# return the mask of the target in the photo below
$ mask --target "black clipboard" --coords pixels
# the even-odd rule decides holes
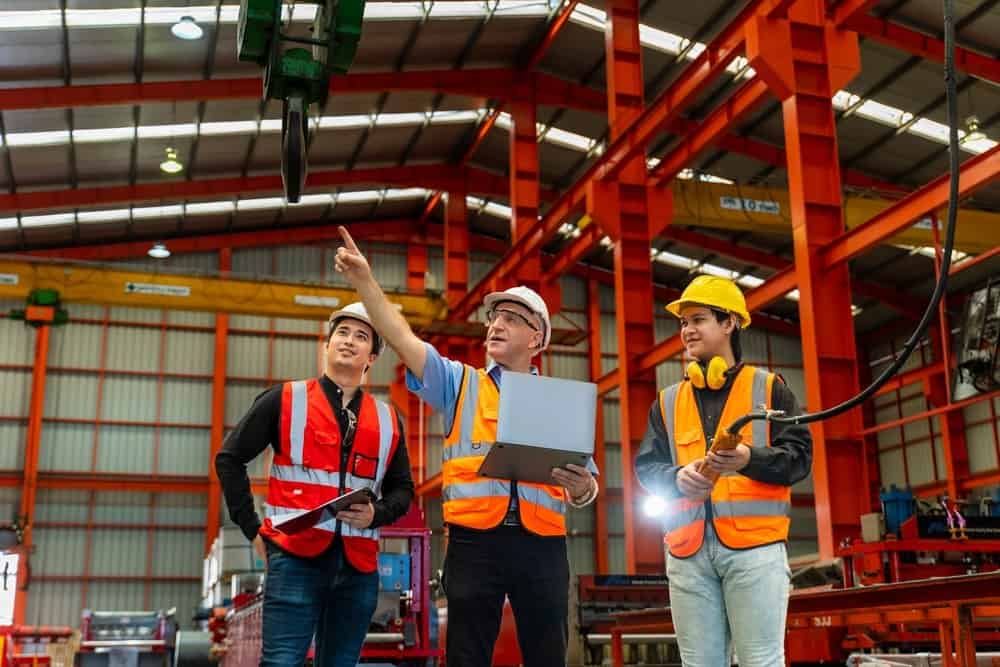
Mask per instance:
[[[319,523],[335,518],[337,513],[349,508],[352,504],[362,504],[374,502],[376,498],[374,493],[370,488],[366,487],[349,492],[300,514],[292,514],[285,518],[277,521],[273,519],[271,523],[272,527],[286,534],[294,534],[312,527]]]

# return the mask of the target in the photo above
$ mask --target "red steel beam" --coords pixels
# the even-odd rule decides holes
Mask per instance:
[[[534,70],[540,63],[544,56],[555,41],[558,35],[568,22],[572,14],[580,0],[570,0],[564,4],[559,13],[549,25],[544,36],[528,60],[525,66],[525,70]]]
[[[209,478],[204,548],[207,553],[218,533],[221,523],[221,486],[215,471],[215,457],[221,449],[224,437],[226,380],[229,324],[229,314],[218,311],[215,315],[211,421],[208,468]],[[232,269],[232,249],[227,247],[219,250],[219,270],[224,276]]]
[[[752,0],[738,16],[679,77],[676,82],[645,108],[641,115],[624,126],[612,128],[617,137],[597,161],[552,206],[538,225],[514,243],[510,250],[469,293],[451,316],[455,319],[464,319],[478,307],[486,293],[513,273],[514,269],[551,239],[567,216],[583,207],[593,185],[616,174],[629,158],[642,153],[650,140],[686,106],[690,104],[725,68],[742,48],[746,26],[760,16],[779,16],[792,4],[792,0]]]
[[[854,15],[844,20],[841,25],[875,41],[939,63],[943,62],[944,46],[943,41],[889,21],[862,13]],[[1000,62],[995,57],[978,53],[962,47],[955,47],[955,67],[971,75],[996,84],[1000,82]]]
[[[828,13],[832,21],[835,25],[840,26],[866,14],[872,8],[878,4],[878,0],[842,0],[836,4],[832,11]]]
[[[24,452],[23,479],[19,515],[25,519],[26,524],[21,542],[26,556],[30,556],[33,543],[33,524],[35,520],[35,511],[39,472],[39,462],[42,421],[45,408],[45,391],[51,326],[44,324],[36,329],[35,351],[33,367],[33,373],[28,422]],[[24,624],[27,605],[27,594],[16,595],[14,611],[14,624]],[[51,321],[53,309],[48,307],[49,315]]]
[[[617,163],[612,162],[603,187],[588,207],[614,240],[614,278],[616,335],[619,369],[628,380],[619,389],[622,478],[622,508],[625,537],[626,570],[631,573],[658,573],[664,570],[662,536],[657,523],[644,520],[639,510],[640,488],[633,471],[633,463],[646,429],[649,410],[657,396],[655,374],[650,371],[638,371],[632,367],[632,360],[639,351],[650,348],[654,344],[652,270],[649,253],[651,238],[649,215],[654,206],[647,193],[647,172],[644,149]],[[611,0],[606,4],[609,27],[605,41],[607,90],[611,143],[616,144],[622,131],[644,115],[644,96],[639,0]],[[669,198],[656,213],[672,217]]]
[[[588,309],[588,358],[591,381],[596,381],[603,373],[603,361],[601,335],[600,283],[594,278],[587,279],[588,297],[587,305]],[[595,574],[607,574],[609,570],[608,525],[608,503],[602,501],[594,504],[594,554]],[[599,469],[603,471],[607,470],[606,464],[605,431],[603,401],[601,401],[597,410],[595,432],[594,460]]]
[[[454,190],[449,193],[446,207],[443,239],[444,251],[444,278],[446,303],[450,304],[458,301],[468,288],[470,236],[468,222],[468,210],[465,199],[465,192],[461,190]]]
[[[67,209],[124,203],[178,201],[197,199],[217,199],[253,193],[279,192],[283,189],[280,175],[220,178],[186,181],[172,181],[123,186],[50,190],[0,195],[0,211],[25,211]],[[469,192],[500,196],[508,195],[508,183],[504,177],[477,168],[430,164],[413,166],[320,171],[309,173],[306,189],[315,191],[337,186],[370,184],[428,188],[442,190],[465,189]]]
[[[538,103],[601,113],[605,111],[606,101],[601,91],[542,73],[529,73],[510,68],[354,73],[330,78],[330,90],[335,95],[383,92],[427,91],[485,99],[509,99],[512,87],[519,82],[526,82],[537,91]],[[22,110],[120,105],[133,105],[185,101],[216,101],[260,98],[264,89],[260,78],[239,78],[183,81],[31,87],[0,90],[0,108],[6,110]]]
[[[944,174],[891,206],[865,223],[841,235],[826,246],[823,252],[823,259],[826,266],[832,266],[850,259],[906,229],[925,215],[948,203],[949,174]],[[968,159],[961,165],[959,184],[960,197],[964,197],[997,179],[1000,174],[1000,145],[986,152]]]

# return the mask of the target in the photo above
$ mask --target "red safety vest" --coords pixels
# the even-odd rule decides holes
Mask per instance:
[[[791,487],[758,482],[738,473],[728,473],[719,478],[710,497],[714,528],[721,543],[733,549],[744,549],[787,540],[790,520]],[[669,439],[674,461],[681,467],[706,455],[707,445],[691,382],[686,380],[661,391],[659,403]],[[665,516],[665,541],[672,555],[679,557],[690,557],[700,549],[704,538],[705,506],[682,497],[671,502]],[[774,374],[745,365],[734,379],[718,427],[719,434],[739,417],[763,405],[770,409]],[[770,447],[770,423],[755,419],[741,430],[742,443],[752,447]]]
[[[353,490],[369,486],[378,498],[387,466],[399,442],[396,417],[392,408],[367,392],[363,394],[344,486],[340,487],[341,435],[339,424],[319,381],[314,379],[286,383],[283,387],[279,429],[281,450],[275,454],[270,472],[264,522],[259,532],[286,551],[302,557],[314,557],[326,550],[334,540],[336,520],[332,519],[290,536],[273,527],[271,521],[274,517],[299,514]],[[341,534],[347,559],[360,572],[373,572],[377,569],[378,529],[356,529],[342,522]]]

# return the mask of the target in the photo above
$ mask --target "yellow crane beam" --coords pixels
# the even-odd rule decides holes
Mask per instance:
[[[0,257],[0,299],[25,299],[33,289],[57,289],[63,302],[191,311],[216,312],[325,321],[332,311],[358,299],[356,292],[348,288],[244,279],[237,277],[209,276],[113,267],[105,265],[48,262],[17,257]],[[429,296],[403,293],[386,294],[412,325],[419,328],[446,316],[446,305],[442,299]]]
[[[673,197],[673,224],[698,226],[739,231],[775,233],[789,238],[791,231],[791,212],[788,191],[780,188],[749,187],[710,183],[692,180],[675,180],[672,185]],[[956,231],[955,249],[971,254],[979,254],[1000,246],[1000,214],[962,207],[959,212]],[[894,201],[859,197],[846,197],[844,203],[845,229],[851,229],[866,222],[892,205]],[[942,234],[946,211],[943,207],[936,211],[929,211],[924,218],[904,232],[892,238],[891,243],[914,246],[934,246],[931,220],[936,217]],[[667,221],[653,219],[651,224],[654,231],[664,228]]]

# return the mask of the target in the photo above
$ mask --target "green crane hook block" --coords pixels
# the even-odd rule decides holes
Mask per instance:
[[[263,99],[281,100],[283,104],[282,147],[282,175],[286,199],[291,203],[297,202],[304,188],[307,169],[306,154],[308,143],[308,109],[314,103],[324,104],[328,97],[331,73],[343,74],[347,72],[356,54],[362,31],[365,0],[299,0],[298,5],[317,4],[311,38],[293,36],[282,31],[282,0],[241,0],[237,34],[237,56],[242,61],[255,62],[264,68]],[[284,49],[285,42],[311,47],[311,51],[300,46]]]

